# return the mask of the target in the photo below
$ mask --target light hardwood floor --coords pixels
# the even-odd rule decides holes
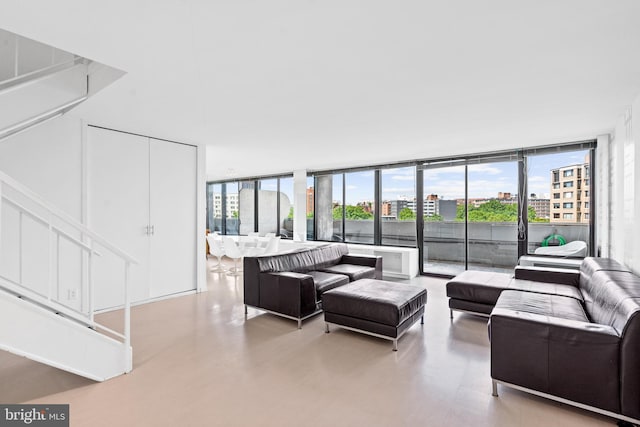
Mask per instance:
[[[138,306],[132,310],[134,369],[131,373],[100,384],[0,351],[0,403],[70,403],[71,426],[466,426],[616,426],[614,420],[513,390],[499,387],[500,397],[492,398],[489,371],[489,344],[485,319],[456,313],[450,321],[444,289],[445,280],[421,277],[410,281],[428,288],[425,324],[415,324],[399,342],[399,352],[392,352],[391,342],[333,327],[331,334],[325,334],[322,314],[306,321],[299,331],[295,322],[251,309],[245,322],[242,300],[242,279],[209,272],[209,291]],[[101,317],[106,324],[120,318],[119,313],[109,313]]]

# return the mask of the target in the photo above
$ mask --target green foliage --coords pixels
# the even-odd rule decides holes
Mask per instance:
[[[491,200],[475,207],[471,204],[468,205],[468,216],[469,222],[517,222],[518,216],[518,208],[517,204],[506,204],[496,200]],[[529,205],[527,214],[529,222],[538,222],[534,208]],[[456,221],[464,221],[464,205],[458,205],[457,210]],[[547,222],[543,220],[542,222]]]
[[[287,219],[293,219],[294,210],[291,206],[288,214]]]
[[[335,206],[333,209],[332,213],[334,221],[335,220],[340,220],[342,219],[342,215],[343,209],[342,211],[342,206]]]
[[[307,212],[306,218],[307,217],[309,219],[315,218],[314,217],[314,212]]]
[[[441,215],[437,214],[435,214],[431,216],[424,216],[424,221],[427,222],[439,222],[444,220],[444,219]]]
[[[346,212],[345,216],[347,220],[364,220],[373,219],[374,215],[372,213],[365,211],[362,206],[358,206],[346,205]],[[333,208],[333,220],[342,220],[342,206],[337,206]]]
[[[239,216],[238,211],[232,211],[232,216],[231,214],[232,218],[233,218],[237,219]]]
[[[416,218],[416,214],[410,209],[406,207],[402,209],[401,209],[398,215],[398,219],[402,221],[408,221],[415,220]]]

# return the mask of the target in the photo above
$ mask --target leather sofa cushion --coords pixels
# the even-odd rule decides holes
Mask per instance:
[[[609,258],[604,258],[588,257],[583,260],[580,268],[581,274],[585,280],[586,279],[590,278],[595,272],[600,271],[624,271],[629,272],[630,270],[626,267],[617,261],[613,259]]]
[[[527,292],[513,291],[507,290],[502,293],[498,300],[492,313],[492,315],[499,313],[503,310],[532,314],[582,322],[590,322],[580,302],[576,299],[562,296]]]
[[[417,312],[426,304],[427,292],[424,287],[406,284],[370,279],[362,279],[323,293],[323,308],[325,312],[339,314],[392,326],[397,326]]]
[[[334,243],[310,249],[310,256],[313,264],[311,269],[320,271],[323,268],[331,266],[340,263],[343,256],[348,253],[348,246],[343,243]]]
[[[514,279],[511,274],[505,273],[489,272],[468,270],[458,275],[452,279],[446,284],[447,296],[451,298],[491,305],[495,305],[503,290],[517,290],[544,294],[559,295],[573,298],[579,301],[583,300],[582,296],[579,290],[575,286],[561,284],[540,282],[520,279]]]
[[[328,267],[340,262],[343,255],[348,254],[348,248],[346,244],[342,243],[333,243],[310,249],[301,249],[294,252],[269,256],[256,257],[259,272],[281,272],[288,271],[302,273],[314,270],[319,270],[324,267]]]
[[[366,278],[375,278],[375,268],[371,267],[351,264],[337,264],[332,266],[318,269],[320,271],[328,273],[338,274],[345,275],[349,277],[350,281],[354,281]]]
[[[260,273],[279,272],[292,272],[305,273],[310,270],[313,270],[313,264],[310,251],[306,249],[304,249],[291,253],[267,256],[253,258],[258,262],[258,270]]]
[[[585,306],[588,314],[594,322],[611,326],[621,333],[628,325],[629,320],[640,310],[640,278],[631,272],[602,270],[594,272],[590,280],[581,284],[581,290],[585,298]]]
[[[348,276],[340,274],[335,274],[317,271],[311,271],[307,273],[313,278],[314,284],[316,291],[317,299],[320,300],[323,293],[327,291],[335,288],[349,283],[350,281]]]

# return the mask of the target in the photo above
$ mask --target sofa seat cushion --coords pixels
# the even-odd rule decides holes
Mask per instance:
[[[446,287],[447,297],[452,298],[486,304],[494,305],[503,290],[507,289],[512,279],[512,275],[507,273],[503,273],[480,271],[468,270],[459,274],[447,282]]]
[[[468,270],[458,275],[449,281],[446,285],[448,297],[461,300],[490,305],[495,305],[503,290],[514,290],[569,297],[581,302],[583,301],[582,295],[578,288],[570,285],[532,281],[513,278],[511,274],[505,273],[489,272]]]
[[[323,295],[323,307],[326,313],[334,313],[349,317],[365,320],[396,327],[422,309],[426,303],[427,295],[426,289],[423,287],[401,283],[390,282],[372,279],[362,279],[329,291]]]
[[[311,271],[307,273],[313,278],[314,284],[316,291],[317,299],[320,300],[323,293],[327,291],[343,285],[347,284],[351,281],[348,276],[340,274],[335,274],[317,271]]]
[[[583,308],[581,303],[576,299],[568,297],[555,295],[506,290],[500,296],[492,313],[492,316],[503,311],[510,311],[557,318],[562,319],[590,323],[590,321]]]
[[[329,273],[345,275],[349,277],[350,281],[354,281],[366,278],[375,278],[375,268],[366,266],[350,264],[337,264],[335,265],[318,269],[318,271]]]

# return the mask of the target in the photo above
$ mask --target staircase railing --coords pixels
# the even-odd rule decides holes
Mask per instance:
[[[3,256],[2,249],[6,250],[2,243],[7,221],[3,220],[3,213],[7,213],[11,210],[17,212],[17,230],[11,230],[17,237],[17,253],[18,273],[12,277],[0,270],[0,287],[16,295],[90,327],[122,340],[127,373],[132,369],[131,350],[130,310],[131,302],[130,281],[130,266],[139,263],[131,256],[61,210],[51,205],[31,190],[4,173],[0,171],[0,261]],[[101,256],[96,247],[111,253],[124,264],[123,284],[124,290],[124,317],[123,332],[118,332],[96,322],[94,318],[95,307],[94,262],[96,256]],[[23,277],[24,246],[23,224],[26,218],[46,228],[48,244],[48,282],[45,293],[28,286]],[[69,243],[80,250],[83,255],[78,267],[87,271],[82,276],[82,289],[83,293],[79,309],[63,303],[60,297],[60,271],[61,259],[60,245],[63,241]]]

